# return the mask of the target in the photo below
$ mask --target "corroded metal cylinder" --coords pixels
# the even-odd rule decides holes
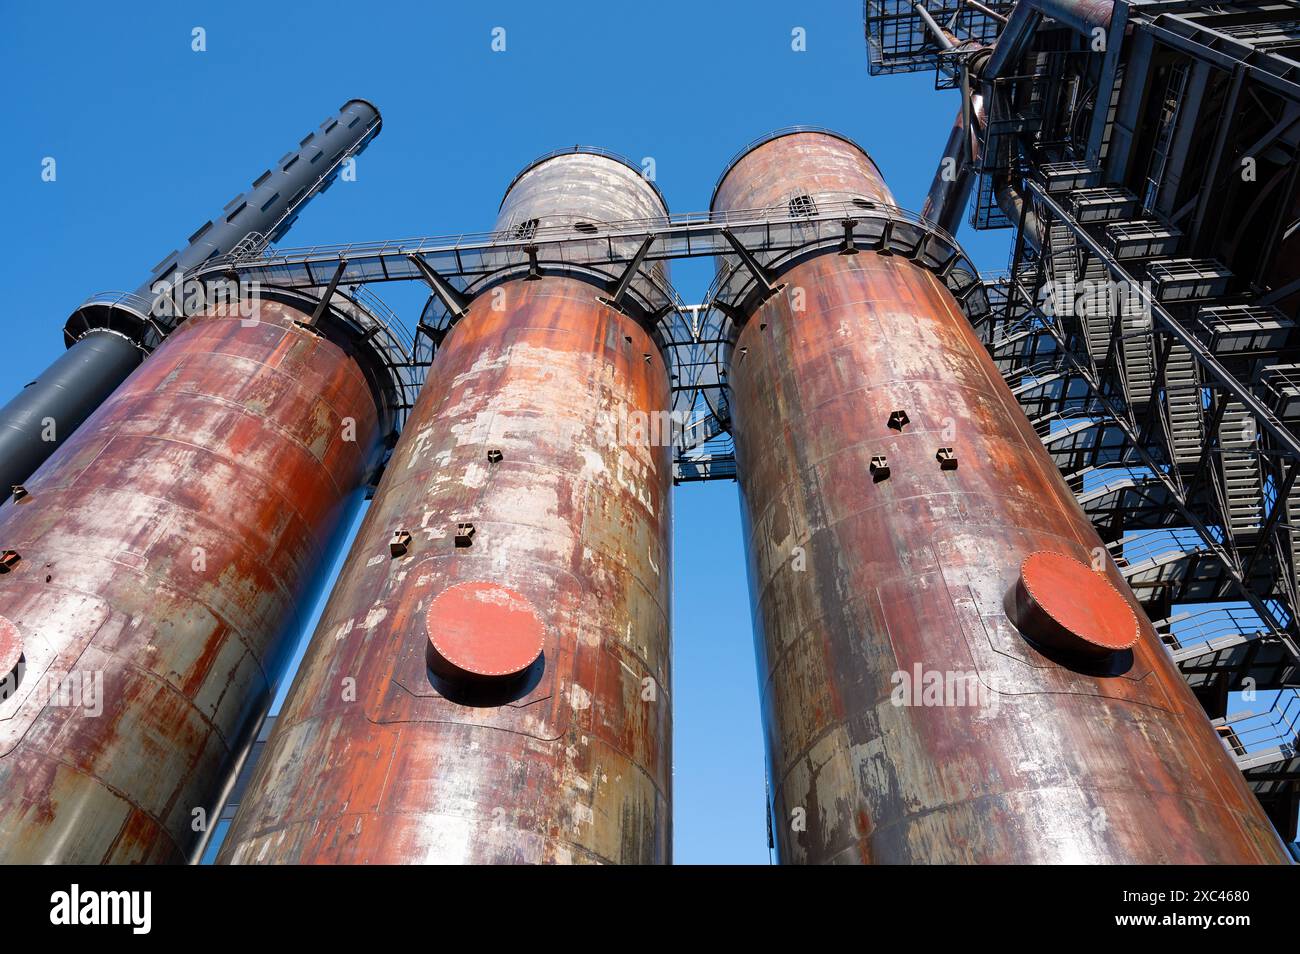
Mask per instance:
[[[168,252],[134,293],[102,293],[91,297],[74,311],[63,328],[68,351],[0,409],[0,502],[8,496],[11,487],[26,479],[132,372],[172,324],[157,306],[158,295],[168,296],[181,277],[238,248],[253,250],[283,237],[312,198],[327,189],[339,174],[345,158],[361,153],[380,131],[381,119],[378,109],[367,101],[353,98],[272,167],[262,173],[248,190],[232,199],[215,219],[205,222],[191,237],[184,250]],[[183,300],[185,293],[178,287],[175,296]]]
[[[538,279],[503,272],[444,339],[218,858],[228,863],[667,862],[670,849],[669,649],[670,439],[646,439],[652,415],[670,407],[667,370],[642,321],[602,301],[606,288],[543,258]],[[604,156],[575,152],[536,162],[513,183],[502,207],[497,229],[517,234],[665,215],[659,195],[634,171]]]
[[[247,750],[314,595],[335,534],[354,505],[378,447],[378,412],[365,376],[345,349],[298,325],[309,316],[284,303],[264,301],[214,309],[184,322],[27,482],[24,494],[0,508],[0,547],[16,555],[0,579],[0,629],[13,631],[22,659],[0,676],[0,863],[184,862],[200,846],[232,771]]]
[[[823,253],[793,260],[777,277],[784,287],[754,310],[740,331],[729,372],[771,776],[773,824],[783,862],[963,863],[1056,862],[1281,862],[1287,857],[1275,833],[1115,567],[1091,568],[1102,544],[948,290],[932,273],[899,255]],[[715,193],[714,209],[785,208],[794,196],[857,193],[870,200],[892,201],[873,163],[853,144],[826,134],[802,133],[773,138],[736,160]]]

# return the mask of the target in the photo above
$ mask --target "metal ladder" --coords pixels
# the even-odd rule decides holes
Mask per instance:
[[[1300,591],[1300,489],[1292,491],[1287,500],[1286,518],[1288,527],[1291,528],[1288,534],[1293,576],[1296,587]]]
[[[1234,535],[1259,529],[1263,521],[1264,511],[1262,485],[1253,418],[1242,403],[1230,400],[1225,407],[1219,432],[1220,462],[1227,508],[1228,524]]]
[[[1081,297],[1081,305],[1084,310],[1083,325],[1088,352],[1099,368],[1106,365],[1112,333],[1112,319],[1107,296],[1104,291],[1109,281],[1109,274],[1104,263],[1091,257],[1084,269],[1081,282],[1085,287],[1093,289],[1094,293]]]
[[[1164,399],[1171,439],[1171,451],[1175,464],[1188,466],[1195,465],[1201,458],[1204,437],[1201,389],[1195,361],[1189,349],[1176,342],[1171,345],[1164,368]]]

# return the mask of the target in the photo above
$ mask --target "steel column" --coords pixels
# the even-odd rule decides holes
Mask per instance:
[[[26,483],[27,494],[0,507],[0,545],[20,558],[0,580],[0,628],[17,640],[23,658],[4,678],[0,698],[0,861],[7,863],[177,862],[191,859],[215,815],[226,781],[252,739],[327,564],[326,555],[354,505],[378,448],[378,412],[366,378],[345,349],[296,325],[305,312],[265,300],[244,313],[224,308],[189,318]]]
[[[757,308],[740,333],[729,373],[780,858],[788,862],[1281,862],[1285,851],[1116,567],[1105,559],[1100,573],[1088,568],[1105,549],[950,294],[931,274],[896,256],[829,254],[803,260],[779,275],[786,289]],[[876,196],[884,187],[866,155],[840,140],[802,133],[769,141],[736,162],[717,193],[716,211],[743,194],[750,207],[779,205],[794,183],[814,180],[828,150],[840,190],[849,183],[843,167],[856,163],[860,192]],[[1106,599],[1111,605],[1084,657],[1056,639],[1080,637],[1084,627],[1049,625],[1022,605],[1047,559],[1052,574],[1075,565],[1051,590],[1070,610]]]
[[[538,260],[536,280],[518,274],[479,292],[441,346],[218,859],[229,863],[667,862],[670,855],[669,641],[671,432],[655,434],[651,420],[671,406],[667,368],[640,321],[603,302],[605,282],[580,278],[562,262]],[[656,193],[635,172],[606,157],[574,152],[531,166],[510,188],[497,226],[572,224],[604,229],[607,222],[665,215]]]

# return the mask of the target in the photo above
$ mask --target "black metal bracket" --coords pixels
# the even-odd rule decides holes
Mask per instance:
[[[713,300],[710,305],[718,310],[733,322],[738,328],[744,325],[748,321],[748,316],[742,309],[731,304],[720,300]]]
[[[854,232],[856,224],[856,220],[851,218],[847,218],[841,221],[844,231],[844,237],[843,242],[840,248],[840,254],[845,255],[850,255],[857,254],[859,250],[856,246]],[[928,238],[928,234],[925,240],[923,238],[923,244]]]
[[[327,308],[337,288],[339,282],[348,264],[346,259],[340,259],[335,271],[324,293],[321,297],[308,323],[313,326],[319,321]]]
[[[180,325],[186,318],[183,301],[184,297],[183,291],[185,280],[184,272],[178,272],[175,281],[169,289],[169,296],[174,312],[172,326],[174,328]]]
[[[894,254],[893,250],[890,247],[890,242],[892,238],[893,226],[893,219],[887,218],[884,223],[880,240],[880,246],[876,253],[883,256],[890,256]]]
[[[602,301],[617,309],[622,310],[622,303],[635,277],[657,237],[653,234],[646,236],[632,259],[618,279],[609,286],[610,296]]]
[[[763,293],[764,300],[774,294],[778,289],[771,272],[756,259],[753,255],[736,237],[729,228],[724,228],[720,230],[722,235],[745,266],[755,279]]]
[[[460,320],[467,312],[471,299],[456,288],[428,264],[421,255],[410,253],[407,257],[420,273],[422,277],[431,290],[455,320]]]

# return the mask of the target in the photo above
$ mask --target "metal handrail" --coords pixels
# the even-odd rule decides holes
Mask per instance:
[[[1242,713],[1229,719],[1227,724],[1231,725],[1241,747],[1249,753],[1268,748],[1294,745],[1300,736],[1300,694],[1295,690],[1279,690],[1269,711],[1261,713]]]
[[[1133,566],[1170,555],[1208,552],[1201,544],[1198,534],[1189,528],[1163,528],[1152,530],[1142,530],[1106,545],[1117,561]],[[1188,535],[1198,538],[1194,541],[1183,539]]]
[[[708,212],[677,213],[662,217],[636,218],[600,223],[598,233],[579,231],[571,224],[540,226],[529,238],[516,237],[510,229],[350,243],[281,248],[254,258],[233,259],[230,255],[213,257],[196,272],[196,277],[227,270],[357,258],[386,254],[396,256],[551,246],[589,245],[604,242],[610,235],[630,242],[651,235],[662,237],[700,233],[717,237],[724,228],[800,225],[881,216],[925,229],[960,252],[960,246],[952,235],[921,215],[895,205],[841,193],[821,193],[845,198],[830,202],[820,201],[814,215],[792,215],[785,207]],[[727,254],[728,246],[716,245],[703,250],[673,254],[651,253],[651,259]]]
[[[108,290],[95,293],[86,298],[81,304],[125,305],[145,315],[149,315],[152,307],[152,299],[122,291]]]
[[[1179,648],[1198,645],[1231,636],[1251,637],[1265,635],[1277,635],[1276,631],[1251,608],[1212,607],[1194,612],[1183,613],[1155,623],[1157,629],[1174,640]]]

